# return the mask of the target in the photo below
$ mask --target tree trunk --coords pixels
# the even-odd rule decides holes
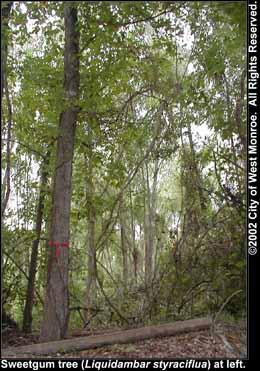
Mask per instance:
[[[47,343],[28,345],[24,346],[7,348],[2,350],[2,358],[17,357],[27,357],[31,358],[32,355],[46,355],[57,354],[61,349],[65,352],[73,352],[96,348],[116,344],[121,344],[137,342],[142,340],[155,338],[159,337],[174,336],[190,332],[208,330],[212,324],[211,318],[198,318],[182,321],[177,321],[173,323],[149,326],[133,329],[98,335],[84,337],[80,337]]]
[[[154,252],[154,245],[155,223],[155,214],[157,186],[157,180],[159,168],[159,163],[156,159],[155,166],[153,177],[153,181],[152,186],[150,186],[149,177],[149,171],[147,163],[146,166],[146,175],[145,179],[146,185],[146,203],[147,205],[145,215],[145,248],[146,246],[145,253],[145,280],[147,287],[150,287],[152,282],[154,266],[153,258]]]
[[[8,23],[13,2],[12,1],[8,1],[2,5],[1,18],[1,113],[3,112],[2,101],[4,90],[4,84],[7,88],[6,80],[7,82],[6,73],[6,66],[8,46],[8,32],[9,30]],[[7,100],[8,117],[7,130],[7,159],[7,166],[5,175],[3,178],[3,182],[1,202],[1,230],[3,229],[3,225],[4,215],[10,193],[10,179],[11,159],[10,155],[11,151],[10,143],[11,139],[11,124],[12,114],[9,96],[8,91],[5,93]],[[4,242],[1,235],[1,245],[2,249],[1,258],[1,268],[3,265],[3,248]],[[3,278],[3,274],[1,274],[1,287],[3,287]],[[3,312],[3,303],[1,303],[2,314]],[[6,182],[6,192],[4,189],[4,185]],[[1,146],[1,152],[2,150],[2,144]],[[0,272],[2,272],[3,267]]]
[[[92,136],[90,133],[89,138],[89,146],[90,150],[87,162],[87,155],[85,158],[87,175],[86,180],[86,189],[88,205],[88,232],[87,255],[87,265],[88,269],[86,283],[86,300],[85,302],[87,310],[84,312],[85,320],[86,322],[90,320],[91,312],[91,308],[95,306],[96,300],[97,285],[96,276],[96,260],[95,237],[95,212],[93,202],[94,187],[93,182],[92,157],[92,149],[93,145]]]
[[[28,282],[26,296],[26,301],[24,309],[23,320],[23,332],[32,332],[32,314],[34,298],[35,282],[36,273],[37,269],[38,251],[39,244],[42,227],[43,212],[44,208],[45,189],[47,182],[48,176],[48,172],[46,169],[47,164],[48,166],[50,153],[48,152],[42,164],[41,176],[40,185],[40,191],[36,215],[36,223],[35,227],[36,239],[33,241],[30,262]]]
[[[1,30],[1,112],[3,112],[2,107],[2,99],[4,94],[6,98],[7,108],[7,129],[6,152],[6,172],[4,178],[2,193],[1,204],[1,215],[3,219],[5,211],[7,206],[11,190],[10,186],[11,168],[11,138],[12,116],[12,109],[10,97],[8,87],[6,68],[8,48],[8,38],[9,26],[8,24],[10,16],[11,9],[13,2],[7,1],[2,7],[1,21],[2,25]]]
[[[201,211],[205,210],[206,206],[206,200],[204,194],[203,195],[202,182],[201,175],[198,168],[198,162],[197,164],[196,154],[194,146],[192,134],[191,127],[190,123],[188,123],[188,135],[191,153],[191,165],[192,167],[191,172],[193,173],[193,177],[196,178],[195,182],[196,182],[195,186],[197,190],[199,197]]]
[[[133,272],[135,283],[136,285],[138,281],[138,269],[139,257],[139,253],[138,249],[136,245],[136,233],[135,228],[134,217],[133,204],[131,186],[130,188],[130,205],[131,221],[131,225],[132,245],[132,252],[133,268]]]
[[[76,5],[72,2],[65,2],[64,16],[65,24],[65,41],[64,72],[65,76],[64,83],[64,87],[66,108],[62,113],[60,117],[60,135],[57,143],[56,166],[54,177],[53,195],[52,216],[50,230],[50,241],[48,261],[46,291],[44,311],[40,337],[41,341],[57,340],[65,337],[67,331],[69,316],[68,268],[69,253],[70,221],[71,193],[72,162],[73,156],[75,132],[78,110],[75,101],[78,97],[79,85],[79,33],[76,29],[77,25],[77,10]],[[61,248],[56,248],[58,243]]]
[[[125,218],[124,205],[121,201],[119,214],[120,222],[120,227],[121,247],[122,255],[123,277],[123,281],[125,288],[127,288],[128,282],[128,273],[129,275],[128,268],[128,257],[127,250],[126,231]]]
[[[144,170],[141,172],[143,173],[144,195],[144,234],[145,254],[144,258],[145,272],[145,283],[147,287],[150,286],[152,275],[152,248],[150,236],[151,236],[150,232],[150,225],[149,220],[150,222],[149,213],[149,198],[150,200],[149,191],[149,181],[147,173],[145,174]]]
[[[3,187],[3,193],[2,191],[3,196],[1,200],[1,215],[3,219],[4,217],[5,212],[9,199],[9,198],[11,191],[11,139],[12,117],[12,109],[11,102],[9,94],[7,79],[5,76],[4,81],[4,87],[7,104],[8,115],[7,122],[7,132],[6,153],[6,172],[4,178],[6,185],[4,182]]]
[[[1,20],[2,27],[1,28],[1,112],[2,110],[2,100],[4,88],[4,82],[6,78],[6,63],[7,59],[8,39],[8,32],[9,30],[8,23],[13,2],[11,1],[7,1],[2,5]]]
[[[97,285],[96,280],[96,259],[95,242],[94,238],[95,232],[95,217],[93,209],[89,210],[88,233],[87,261],[87,265],[88,269],[86,283],[86,300],[85,302],[86,310],[84,313],[84,317],[86,322],[91,319],[91,308],[95,307],[96,301]]]

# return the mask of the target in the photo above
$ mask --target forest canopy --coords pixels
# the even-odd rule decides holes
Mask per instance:
[[[2,231],[2,320],[13,319],[24,331],[40,333],[43,340],[64,338],[69,328],[118,325],[127,327],[170,322],[225,312],[235,317],[244,315],[246,308],[246,260],[245,256],[246,168],[246,2],[220,1],[115,2],[61,1],[2,1],[1,83],[2,165],[1,227]]]

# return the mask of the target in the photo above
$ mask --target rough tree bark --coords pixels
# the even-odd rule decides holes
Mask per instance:
[[[37,269],[38,251],[42,226],[43,214],[45,193],[45,189],[47,182],[48,176],[48,172],[46,169],[47,164],[48,166],[50,153],[48,152],[44,159],[42,165],[40,185],[40,190],[37,208],[36,215],[36,222],[35,227],[36,239],[33,241],[32,246],[30,262],[28,282],[26,296],[26,300],[24,309],[23,320],[23,332],[32,332],[32,313],[34,300],[35,282],[36,273]]]
[[[76,3],[72,2],[65,2],[64,9],[65,33],[64,78],[65,108],[60,117],[60,135],[57,142],[56,165],[54,176],[52,212],[50,231],[50,241],[48,261],[46,291],[44,311],[40,337],[41,341],[57,340],[65,337],[67,331],[69,316],[68,270],[69,250],[68,246],[70,233],[71,182],[75,132],[78,110],[76,100],[78,98],[79,86],[79,33],[76,28],[77,26],[77,12]],[[54,244],[64,244],[64,246],[57,249]]]

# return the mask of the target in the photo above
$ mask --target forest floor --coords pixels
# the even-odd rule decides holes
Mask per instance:
[[[122,358],[132,359],[151,358],[212,358],[242,358],[246,357],[246,329],[244,324],[236,325],[218,324],[213,332],[208,330],[191,332],[174,336],[155,338],[127,344],[118,344],[77,352],[62,354],[56,354],[56,357],[63,358],[94,358],[103,359],[113,358],[117,359]],[[38,336],[23,333],[15,329],[8,329],[2,333],[2,348],[13,347],[38,343]],[[86,332],[74,331],[69,337],[71,338],[81,336],[86,336]],[[113,333],[114,329],[92,331],[92,334]]]

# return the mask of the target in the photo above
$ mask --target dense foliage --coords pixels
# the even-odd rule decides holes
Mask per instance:
[[[246,4],[242,2],[81,2],[75,2],[78,9],[78,29],[80,33],[80,95],[75,103],[79,108],[73,159],[70,258],[69,265],[70,327],[78,327],[89,322],[93,325],[159,323],[227,311],[236,316],[244,313],[246,304],[245,216],[246,198],[245,183],[246,137],[245,82],[246,76]],[[2,52],[6,51],[2,104],[2,271],[3,277],[2,308],[22,325],[34,240],[39,241],[33,303],[33,328],[38,331],[42,317],[46,272],[54,171],[57,139],[59,135],[59,117],[66,104],[63,93],[63,61],[64,45],[63,2],[12,2],[9,14],[5,11],[10,2],[2,1],[3,32]],[[39,206],[42,211],[41,231],[37,230]]]

